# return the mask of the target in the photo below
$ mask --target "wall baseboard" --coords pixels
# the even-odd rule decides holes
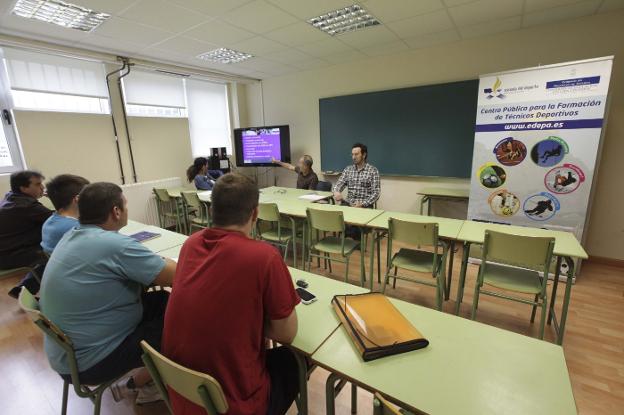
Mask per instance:
[[[600,264],[617,267],[624,268],[624,260],[620,259],[604,257],[596,256],[591,255],[588,260],[588,262]]]

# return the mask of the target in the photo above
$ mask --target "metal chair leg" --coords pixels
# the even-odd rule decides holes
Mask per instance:
[[[539,294],[536,294],[534,300],[535,304],[532,306],[532,310],[530,322],[533,323],[534,323],[534,321],[536,313],[537,305],[539,298]]]
[[[356,415],[357,411],[357,387],[356,385],[352,383],[351,386],[351,413]]]
[[[69,382],[65,381],[64,380],[63,389],[62,406],[61,411],[61,415],[66,415],[67,413],[68,400]]]
[[[104,391],[103,389],[102,391],[101,391],[95,395],[94,404],[94,415],[100,415],[101,406],[101,402]]]

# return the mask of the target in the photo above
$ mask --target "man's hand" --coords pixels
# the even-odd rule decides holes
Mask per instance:
[[[340,192],[334,192],[334,197],[335,201],[340,202],[342,199],[342,193]]]
[[[354,203],[350,206],[357,208],[362,208],[363,206],[364,205],[360,202],[356,202],[358,203]]]
[[[272,158],[272,162],[273,164],[277,164],[278,162],[278,160],[273,157]]]

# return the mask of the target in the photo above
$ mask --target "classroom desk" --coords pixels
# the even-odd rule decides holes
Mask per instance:
[[[300,200],[278,200],[271,201],[276,203],[281,214],[288,216],[300,218],[307,218],[306,214],[307,208],[311,208],[324,210],[339,211],[343,212],[344,220],[346,224],[359,227],[361,230],[361,239],[360,243],[361,247],[360,263],[361,275],[361,284],[363,287],[366,276],[364,257],[365,245],[364,237],[367,224],[375,218],[383,213],[383,210],[358,208],[348,206],[325,204],[314,204]],[[304,267],[306,262],[305,253],[305,225],[304,228],[304,255],[303,259]],[[371,279],[373,273],[371,268]]]
[[[295,268],[288,267],[294,282],[298,279],[304,279],[309,285],[307,289],[317,297],[317,301],[308,305],[300,304],[296,307],[299,329],[295,338],[290,347],[295,350],[299,368],[300,396],[299,409],[301,414],[307,414],[307,384],[308,368],[306,358],[311,356],[338,327],[340,323],[331,305],[331,300],[334,295],[345,294],[359,294],[368,292],[367,289],[300,270]]]
[[[273,186],[261,189],[261,194],[265,195],[267,198],[271,198],[275,200],[279,199],[286,200],[302,200],[297,198],[301,196],[310,195],[314,195],[323,196],[323,199],[318,200],[328,199],[334,196],[332,192],[317,191],[305,189],[300,189],[284,187]]]
[[[587,259],[588,255],[572,233],[535,228],[509,225],[504,225],[473,221],[465,221],[458,235],[458,239],[464,241],[464,249],[457,294],[456,310],[455,314],[459,314],[459,308],[462,300],[469,253],[470,243],[483,244],[486,230],[491,230],[524,236],[545,237],[555,237],[555,242],[553,254],[558,256],[549,307],[548,324],[552,323],[557,334],[557,344],[562,344],[563,340],[573,280],[574,270],[574,262],[572,258]],[[560,322],[557,321],[555,310],[556,296],[559,279],[561,260],[566,260],[569,267]]]
[[[343,326],[334,332],[312,356],[314,362],[332,372],[326,383],[327,414],[334,414],[335,382],[344,379],[373,392],[378,392],[402,407],[417,413],[478,415],[499,414],[576,414],[577,412],[563,350],[560,346],[402,301],[390,299],[400,312],[430,341],[429,347],[364,363]]]
[[[430,223],[434,222],[439,224],[438,233],[439,237],[449,241],[449,258],[448,273],[445,291],[445,300],[448,300],[450,291],[452,275],[455,242],[462,226],[464,221],[456,219],[418,215],[407,213],[385,211],[385,212],[369,222],[367,226],[376,232],[388,230],[388,219],[393,218],[406,221]],[[376,236],[371,239],[371,255],[370,262],[371,276],[374,263],[374,244],[379,242]],[[372,277],[369,285],[371,290],[373,286]]]
[[[178,245],[174,247],[164,250],[158,252],[159,255],[165,258],[170,258],[168,259],[176,260],[176,263],[183,245],[182,243],[182,245]]]
[[[145,231],[161,234],[160,236],[141,243],[146,247],[156,253],[158,253],[167,249],[182,245],[188,237],[185,235],[170,231],[156,226],[148,225],[135,221],[129,220],[127,225],[118,232],[125,235],[131,235],[138,232]]]
[[[469,197],[469,189],[456,189],[434,188],[426,188],[416,193],[422,196],[420,204],[420,215],[424,214],[423,213],[423,208],[425,203],[427,203],[427,215],[430,215],[431,211],[431,200],[436,199],[445,200],[467,200]]]

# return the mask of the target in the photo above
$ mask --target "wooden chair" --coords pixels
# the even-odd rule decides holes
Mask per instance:
[[[141,346],[144,351],[142,358],[155,384],[171,413],[173,412],[167,388],[170,388],[186,399],[206,409],[208,415],[225,414],[228,410],[228,404],[223,391],[219,383],[209,375],[189,369],[169,359],[158,352],[145,341],[141,341]]]
[[[521,236],[492,231],[485,231],[482,260],[479,270],[472,307],[471,320],[476,318],[480,294],[484,294],[532,305],[531,321],[533,323],[537,306],[541,306],[541,316],[539,334],[539,338],[543,340],[545,322],[547,311],[547,282],[554,246],[554,238]],[[523,294],[534,295],[534,300],[529,300],[523,297],[511,296],[501,292],[485,290],[484,285]],[[541,271],[544,276],[539,276]]]
[[[80,397],[90,399],[94,404],[93,415],[99,415],[101,407],[102,396],[106,389],[113,383],[118,380],[121,376],[96,386],[88,386],[81,383],[79,376],[78,365],[72,341],[61,330],[44,315],[40,311],[39,304],[37,300],[26,288],[22,288],[19,297],[19,304],[21,309],[26,312],[35,325],[40,328],[47,337],[62,349],[67,355],[68,364],[70,368],[71,384],[73,384],[75,393]],[[63,388],[62,409],[61,415],[67,415],[68,394],[70,382],[64,380]]]
[[[394,282],[393,287],[395,287],[396,279],[400,279],[430,286],[436,287],[436,304],[438,310],[442,310],[445,286],[445,266],[448,253],[448,246],[438,239],[438,223],[425,223],[405,221],[390,217],[388,225],[387,269],[382,286],[382,293],[385,293],[386,285],[390,277],[390,271],[394,267]],[[432,247],[433,252],[410,248],[401,248],[393,254],[393,245],[396,241],[419,247],[423,245]],[[398,275],[399,268],[430,275],[435,280],[422,279],[409,275]],[[442,246],[442,253],[438,252],[440,246]]]

